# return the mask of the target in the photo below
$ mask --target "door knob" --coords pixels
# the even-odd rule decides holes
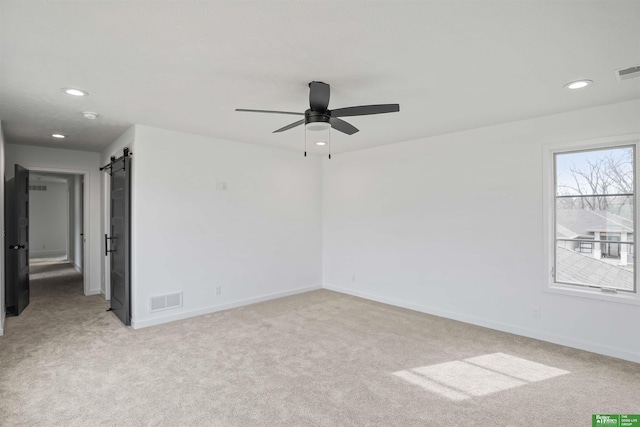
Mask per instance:
[[[24,249],[25,247],[25,245],[11,245],[10,244],[9,249],[15,250]]]

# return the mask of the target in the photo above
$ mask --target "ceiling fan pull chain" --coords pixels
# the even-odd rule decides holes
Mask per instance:
[[[331,130],[329,127],[328,134],[328,144],[329,152],[328,157],[330,161],[331,158]]]
[[[305,145],[304,156],[307,157],[307,135],[306,128],[304,132],[305,138]]]

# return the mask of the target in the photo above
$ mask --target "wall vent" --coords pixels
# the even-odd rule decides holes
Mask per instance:
[[[47,191],[47,186],[43,185],[29,185],[29,191]]]
[[[151,297],[150,300],[150,312],[153,312],[182,307],[182,292],[178,292],[180,293],[176,293],[159,296]]]
[[[619,81],[631,79],[638,77],[640,77],[640,65],[636,66],[634,66],[624,69],[616,70],[616,76],[618,80]]]

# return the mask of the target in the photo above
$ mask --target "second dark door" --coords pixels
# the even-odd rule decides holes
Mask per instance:
[[[15,173],[13,178],[7,182],[5,206],[7,235],[5,240],[8,244],[6,255],[6,305],[7,313],[18,315],[28,306],[30,298],[29,273],[29,170],[15,164]]]

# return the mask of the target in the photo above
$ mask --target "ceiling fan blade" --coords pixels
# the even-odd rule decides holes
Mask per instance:
[[[330,117],[330,123],[333,128],[348,135],[351,135],[359,131],[357,128],[345,121],[335,117]]]
[[[282,132],[293,128],[305,123],[305,119],[303,119],[298,121],[297,121],[279,129],[276,130],[272,133]]]
[[[310,90],[309,98],[309,102],[311,110],[318,112],[325,112],[328,107],[330,96],[330,86],[325,83],[314,81],[309,84]]]
[[[356,116],[378,114],[384,113],[399,112],[399,104],[382,104],[380,105],[372,105],[349,107],[336,109],[331,111],[331,117],[339,117]]]
[[[269,110],[265,110],[245,109],[235,109],[235,111],[244,112],[248,112],[269,113],[281,114],[300,115],[304,115],[304,113],[294,112],[279,111]]]

